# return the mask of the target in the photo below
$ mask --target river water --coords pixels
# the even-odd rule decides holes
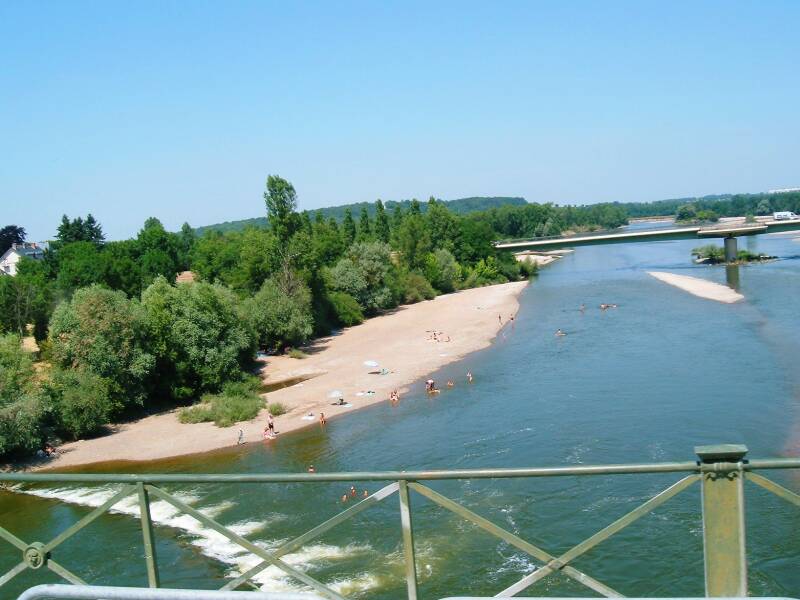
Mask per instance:
[[[761,236],[740,241],[743,247],[779,256],[780,260],[727,273],[724,267],[697,267],[688,259],[693,240],[582,248],[546,269],[521,297],[521,307],[513,327],[506,326],[492,346],[434,374],[438,382],[453,378],[457,387],[430,399],[419,386],[396,406],[381,404],[329,423],[324,431],[316,427],[279,438],[270,445],[257,444],[205,456],[123,467],[127,471],[172,472],[298,472],[313,463],[319,471],[337,471],[544,466],[694,459],[693,446],[714,443],[745,443],[752,458],[800,454],[800,322],[797,312],[800,295],[800,243],[790,236]],[[555,555],[560,554],[677,480],[681,475],[630,476],[434,483],[430,486]],[[575,566],[626,595],[703,596],[702,531],[697,484],[635,524],[578,559]],[[535,569],[536,561],[412,493],[421,596],[430,599],[460,594],[493,595]],[[403,597],[405,587],[397,499],[395,495],[284,559],[347,596],[383,599]],[[168,490],[266,548],[273,548],[339,512],[345,484],[166,486]],[[210,530],[159,501],[153,506],[162,584],[168,587],[220,587],[224,579],[258,562]],[[748,546],[752,595],[800,595],[800,510],[748,484]],[[144,585],[146,578],[136,509],[132,499],[76,536],[54,553],[60,563],[94,584]],[[116,487],[48,486],[0,493],[0,523],[26,541],[46,541],[109,497]],[[698,298],[648,277],[647,270],[666,270],[736,284],[746,300],[730,306]],[[593,595],[589,590],[557,574],[531,587],[525,595]],[[56,580],[44,570],[20,575],[0,593],[6,599],[33,583]],[[254,579],[269,590],[303,588],[271,567]],[[20,560],[18,550],[0,546],[0,568],[7,570]],[[800,480],[775,472],[770,476],[797,490]],[[602,302],[617,303],[618,309],[598,310]],[[472,386],[464,382],[467,369],[476,376]],[[354,485],[374,492],[381,484]],[[120,470],[118,464],[92,470]],[[560,327],[568,336],[553,336]]]

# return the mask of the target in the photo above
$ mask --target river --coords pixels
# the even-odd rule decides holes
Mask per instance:
[[[505,327],[492,346],[434,374],[436,381],[456,380],[456,387],[430,399],[419,385],[396,406],[382,403],[326,425],[280,437],[271,445],[257,444],[204,456],[125,467],[136,472],[298,472],[312,463],[321,471],[545,466],[694,459],[695,444],[746,443],[753,458],[800,454],[800,374],[797,367],[800,354],[800,243],[791,236],[772,235],[743,239],[742,247],[778,256],[776,262],[741,267],[732,279],[746,299],[731,306],[697,298],[647,276],[646,270],[672,271],[726,283],[726,268],[693,266],[688,258],[693,240],[581,248],[548,268],[524,291],[515,325]],[[678,479],[678,475],[632,476],[438,483],[431,486],[552,553],[560,554]],[[576,561],[575,566],[626,595],[703,596],[702,525],[699,510],[699,487],[695,486]],[[454,595],[493,595],[534,569],[535,561],[413,494],[421,598],[431,599]],[[402,597],[405,587],[397,500],[394,496],[284,559],[349,596],[382,599]],[[343,484],[166,486],[190,503],[269,549],[339,512]],[[220,587],[223,578],[257,562],[205,527],[157,502],[154,506],[162,584],[167,587]],[[751,595],[799,595],[800,510],[749,485],[747,518]],[[144,585],[146,578],[138,522],[132,500],[98,521],[56,551],[57,560],[94,584]],[[27,541],[48,540],[112,494],[114,487],[47,487],[0,493],[0,523]],[[527,595],[591,595],[590,591],[557,574],[528,589]],[[56,580],[43,570],[22,574],[3,589],[6,598],[35,583]],[[255,578],[270,589],[301,589],[272,567]],[[2,545],[0,567],[5,571],[20,560],[18,550]],[[800,481],[776,472],[771,476],[797,489]],[[602,302],[616,303],[619,308],[600,311]],[[476,376],[472,386],[464,381],[467,369]]]

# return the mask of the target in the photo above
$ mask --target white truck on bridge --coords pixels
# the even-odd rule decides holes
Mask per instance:
[[[773,212],[773,218],[775,221],[786,220],[792,220],[800,218],[795,213],[788,211],[783,211],[779,212]]]

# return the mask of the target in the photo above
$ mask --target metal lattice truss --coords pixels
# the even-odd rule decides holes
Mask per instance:
[[[220,590],[235,590],[272,565],[331,600],[346,600],[340,594],[303,572],[282,561],[281,557],[296,551],[309,542],[397,492],[399,496],[406,576],[409,600],[417,600],[416,566],[409,489],[414,491],[441,507],[456,514],[497,538],[520,550],[540,562],[541,566],[497,594],[504,597],[514,596],[553,573],[560,572],[605,597],[624,597],[620,593],[571,565],[579,557],[649,513],[703,478],[703,473],[693,473],[681,479],[631,511],[559,556],[553,555],[426,486],[414,481],[401,480],[390,484],[338,514],[270,552],[229,529],[160,488],[143,482],[125,485],[109,499],[47,543],[27,543],[0,526],[0,537],[22,552],[22,560],[0,578],[0,587],[27,569],[35,570],[45,567],[74,585],[87,585],[84,581],[52,558],[53,551],[64,542],[93,522],[123,499],[133,494],[138,494],[144,550],[149,587],[159,588],[159,578],[150,508],[151,496],[164,501],[210,528],[245,550],[262,559],[260,563],[225,584]],[[746,478],[755,484],[800,507],[799,495],[760,475],[748,471]]]

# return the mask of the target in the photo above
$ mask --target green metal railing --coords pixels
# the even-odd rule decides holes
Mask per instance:
[[[0,482],[105,484],[112,483],[124,485],[115,495],[48,542],[25,542],[0,525],[0,537],[22,553],[21,561],[0,578],[0,587],[27,569],[47,568],[72,584],[85,585],[83,580],[54,559],[54,554],[60,545],[105,513],[124,498],[136,494],[139,502],[142,537],[148,584],[152,588],[159,587],[159,572],[150,507],[153,498],[165,501],[263,561],[223,585],[220,590],[236,590],[267,567],[274,566],[327,598],[344,600],[340,594],[280,559],[338,525],[398,493],[408,600],[416,600],[418,593],[411,497],[413,492],[448,510],[535,559],[540,566],[501,592],[497,596],[514,596],[553,573],[561,573],[605,597],[623,597],[617,591],[573,566],[575,560],[696,483],[701,484],[705,571],[705,594],[711,597],[747,596],[747,568],[744,514],[744,479],[800,507],[800,495],[755,472],[764,470],[800,468],[800,459],[745,460],[747,447],[734,445],[696,447],[698,461],[546,468],[384,472],[214,475],[154,474],[43,474],[10,473],[0,474]],[[451,480],[617,475],[644,473],[682,473],[683,477],[636,508],[560,555],[554,555],[437,492],[421,482]],[[268,551],[231,530],[162,489],[161,485],[180,483],[290,483],[349,482],[353,481],[388,481],[392,482],[375,493],[274,550]]]

